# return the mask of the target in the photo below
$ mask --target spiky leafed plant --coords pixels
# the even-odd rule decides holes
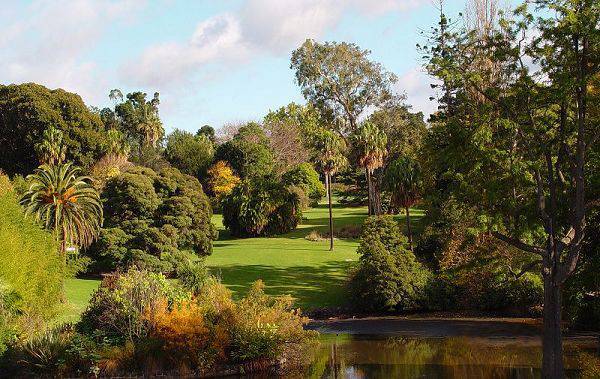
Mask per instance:
[[[106,155],[110,156],[127,157],[130,151],[130,147],[123,133],[117,129],[110,129],[107,133]]]
[[[392,196],[392,203],[397,206],[404,208],[406,215],[407,231],[410,249],[413,250],[412,241],[412,234],[410,218],[410,207],[414,205],[418,200],[420,196],[421,186],[421,174],[419,164],[414,160],[408,157],[401,157],[390,163],[386,170],[384,178],[384,184],[387,190],[391,192]]]
[[[386,147],[387,143],[387,137],[384,131],[379,128],[373,123],[367,121],[361,123],[352,137],[354,147],[358,153],[358,162],[360,166],[365,168],[368,188],[368,209],[369,215],[374,214],[373,196],[372,177],[373,171],[383,166],[384,160],[387,153]]]
[[[75,167],[70,163],[54,165],[42,165],[26,178],[30,184],[29,189],[23,196],[21,203],[25,208],[26,214],[34,216],[48,230],[52,231],[60,243],[60,253],[65,257],[67,246],[72,244],[81,247],[88,247],[97,237],[103,221],[103,213],[101,201],[98,193],[91,184],[90,178],[85,176],[79,176],[79,168]]]
[[[41,142],[35,145],[35,148],[40,164],[47,164],[54,165],[62,163],[65,159],[66,153],[66,148],[63,142],[63,132],[53,126],[51,126],[45,130],[44,130]]]
[[[343,153],[346,147],[343,139],[338,134],[326,129],[322,129],[312,137],[312,146],[315,153],[314,161],[317,168],[324,173],[327,185],[329,213],[330,245],[330,251],[332,251],[334,246],[332,203],[331,188],[331,177],[334,174],[347,163],[346,158]]]

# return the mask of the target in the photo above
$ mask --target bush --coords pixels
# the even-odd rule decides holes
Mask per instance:
[[[233,169],[240,178],[247,178],[261,176],[273,172],[273,155],[270,149],[268,140],[260,125],[253,123],[248,123],[240,128],[231,140],[219,145],[216,150],[214,160],[227,162]]]
[[[185,292],[169,283],[163,275],[143,271],[131,270],[124,274],[116,274],[105,278],[100,287],[92,296],[89,306],[83,314],[78,328],[86,334],[95,336],[101,339],[106,338],[116,344],[127,341],[135,342],[146,337],[151,327],[151,320],[146,316],[155,314],[160,307],[164,306],[163,301],[173,303],[186,297]]]
[[[54,315],[62,295],[62,286],[64,275],[64,264],[58,253],[58,246],[51,234],[45,231],[30,218],[26,218],[9,181],[7,177],[0,173],[0,337],[0,351],[7,340],[16,334],[32,332],[31,328],[35,328],[39,321],[48,319]]]
[[[166,168],[156,172],[149,168],[134,166],[108,181],[102,193],[105,219],[104,226],[98,239],[85,253],[95,260],[94,270],[102,272],[125,269],[132,266],[156,272],[173,273],[179,264],[189,259],[190,254],[205,256],[212,253],[212,241],[217,238],[217,231],[211,221],[212,211],[207,197],[197,179],[180,173],[176,168]]]
[[[251,237],[267,235],[283,234],[296,228],[302,217],[299,196],[294,190],[285,186],[269,176],[267,177],[247,179],[243,181],[227,196],[222,200],[223,224],[230,230],[232,235],[243,237],[247,236]]]
[[[309,206],[316,206],[325,194],[325,187],[321,182],[318,174],[310,163],[302,163],[297,165],[282,175],[282,181],[287,185],[297,186],[303,189],[310,199]]]
[[[360,244],[357,252],[360,256],[358,266],[351,276],[351,288],[360,304],[372,310],[389,311],[403,311],[416,309],[421,305],[424,298],[424,289],[430,274],[416,259],[413,253],[406,248],[407,240],[401,233],[399,225],[389,216],[369,217],[365,222]]]

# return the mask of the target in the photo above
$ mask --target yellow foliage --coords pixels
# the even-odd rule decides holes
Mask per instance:
[[[218,161],[213,166],[208,169],[208,175],[209,179],[208,181],[209,189],[215,197],[219,198],[229,194],[240,181],[240,178],[235,175],[231,167],[224,161]]]

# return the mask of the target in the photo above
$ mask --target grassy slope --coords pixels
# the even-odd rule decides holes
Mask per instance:
[[[312,242],[304,238],[311,230],[316,229],[326,233],[328,229],[328,211],[325,205],[304,211],[304,220],[297,230],[281,236],[266,238],[240,239],[230,237],[227,231],[223,228],[221,215],[215,215],[213,219],[220,231],[219,240],[215,242],[213,254],[207,259],[207,264],[216,275],[233,291],[235,296],[243,295],[250,284],[256,280],[261,279],[265,282],[267,294],[290,294],[297,299],[296,304],[302,308],[309,308],[340,305],[344,302],[344,284],[348,269],[358,258],[356,253],[357,241],[351,240],[335,240],[335,252],[328,252],[328,241]],[[64,319],[73,321],[85,307],[93,290],[97,287],[99,281],[74,279],[66,283],[66,294],[70,304],[66,309]],[[334,222],[336,228],[346,225],[361,224],[366,216],[366,208],[353,208],[337,206],[334,209]],[[415,229],[419,231],[419,220],[422,214],[419,210],[413,210]],[[398,220],[404,223],[404,216],[398,216]]]

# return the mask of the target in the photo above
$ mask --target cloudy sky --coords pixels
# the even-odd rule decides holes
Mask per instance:
[[[205,123],[218,127],[228,122],[259,120],[268,112],[292,101],[304,102],[289,66],[290,52],[308,38],[324,41],[349,41],[372,51],[371,57],[399,76],[397,91],[406,94],[414,109],[428,113],[435,107],[429,100],[431,79],[421,72],[421,62],[415,44],[424,40],[422,33],[437,22],[437,11],[431,0],[155,0],[36,0],[19,2],[7,0],[0,9],[0,80],[3,84],[34,82],[79,93],[88,105],[109,106],[108,94],[111,88],[120,88],[125,92],[140,90],[150,93],[160,92],[162,119],[168,131],[177,128],[193,131]],[[455,15],[464,8],[464,0],[446,0],[449,14]]]

